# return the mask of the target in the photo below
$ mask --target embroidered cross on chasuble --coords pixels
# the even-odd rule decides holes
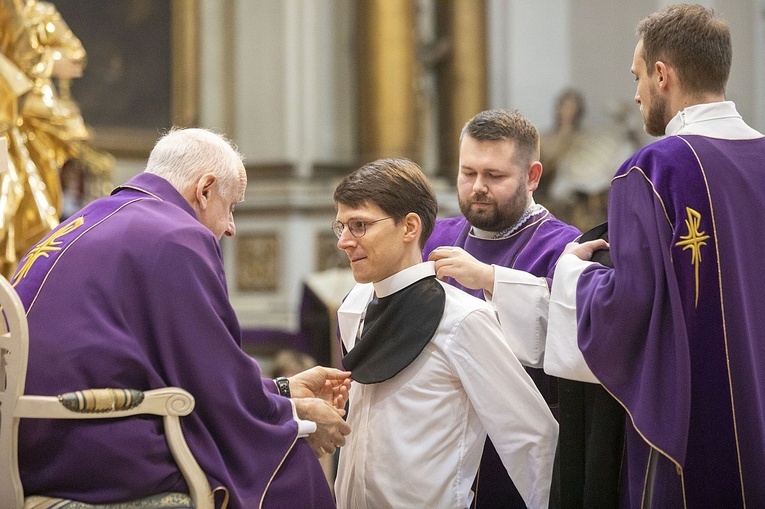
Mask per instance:
[[[343,366],[352,372],[352,378],[356,381],[365,384],[378,383],[390,379],[414,361],[434,335],[442,317],[445,305],[445,291],[434,275],[420,280],[393,294],[372,301],[367,308],[361,337],[352,349],[342,358]]]

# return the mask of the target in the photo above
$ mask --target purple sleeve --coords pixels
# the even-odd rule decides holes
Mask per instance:
[[[262,380],[263,386],[265,391],[274,394],[278,394],[278,389],[273,379],[267,378],[262,378]]]
[[[228,298],[218,245],[211,236],[190,235],[186,231],[165,243],[155,258],[156,264],[150,276],[152,281],[144,299],[156,318],[151,324],[156,353],[162,364],[167,382],[184,388],[194,395],[197,405],[191,419],[186,422],[190,432],[189,445],[196,454],[201,454],[200,464],[207,472],[224,471],[234,463],[252,474],[252,478],[265,485],[296,440],[297,430],[289,400],[276,395],[275,387],[268,388],[255,361],[240,348],[239,325]],[[230,486],[232,481],[221,479],[217,481]]]
[[[578,343],[589,367],[606,388],[629,410],[637,429],[670,454],[677,454],[677,439],[666,432],[668,422],[673,429],[686,429],[689,416],[690,364],[686,333],[676,280],[666,275],[674,273],[669,248],[673,233],[662,201],[644,172],[636,169],[615,179],[610,189],[609,208],[609,231],[613,270],[594,265],[581,274],[577,288]]]

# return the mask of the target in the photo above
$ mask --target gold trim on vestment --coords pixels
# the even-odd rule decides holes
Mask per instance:
[[[259,509],[262,509],[265,498],[268,490],[271,484],[287,457],[290,453],[294,447],[296,443],[299,438],[299,433],[296,431],[294,440],[284,455],[282,459],[275,469],[268,482],[265,488],[259,504]]]
[[[24,258],[23,263],[14,278],[12,285],[14,288],[22,278],[23,279],[37,260],[42,257],[48,258],[51,252],[62,250],[60,238],[74,231],[84,224],[84,218],[81,216],[73,221],[65,225],[41,242],[34,246]]]
[[[698,211],[686,206],[687,219],[684,220],[689,234],[680,236],[681,240],[674,245],[680,247],[684,250],[691,249],[691,263],[694,267],[695,283],[695,307],[698,307],[699,289],[699,266],[701,262],[701,247],[706,245],[706,241],[711,237],[703,231],[699,231],[699,227],[701,222],[701,215]]]
[[[628,407],[605,386],[601,384],[606,391],[622,406],[629,417],[632,426],[644,442],[651,448],[659,452],[675,464],[681,484],[683,496],[683,508],[687,509],[687,504],[685,492],[684,471],[679,462],[665,451],[651,442],[637,426],[633,417]],[[633,170],[639,172],[652,189],[653,193],[661,206],[668,225],[674,236],[674,227],[669,217],[664,201],[652,182],[640,167],[634,166],[622,175],[617,176],[612,179],[612,183],[618,179],[627,177]],[[644,479],[643,494],[643,498],[646,495],[647,483],[648,463],[646,466],[646,478]],[[641,507],[645,506],[646,502],[644,498],[641,501]],[[649,464],[650,462],[650,450],[649,452]]]
[[[729,387],[734,434],[739,472],[740,483],[742,500],[744,509],[746,509],[746,501],[739,438],[734,399],[727,331],[726,316],[724,309],[724,304],[721,262],[715,217],[713,205],[708,183],[703,165],[700,160],[698,154],[689,141],[681,136],[677,136],[688,145],[696,158],[701,173],[704,180],[705,187],[707,194],[712,224],[715,252],[717,259],[717,269],[720,301],[721,319],[725,351],[727,372]]]

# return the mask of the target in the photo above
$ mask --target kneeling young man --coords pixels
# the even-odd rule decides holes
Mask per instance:
[[[477,473],[487,433],[494,443],[504,465],[528,507],[547,508],[558,427],[545,402],[507,344],[490,304],[435,279],[434,262],[422,262],[421,249],[433,229],[438,205],[429,182],[416,164],[404,159],[382,159],[366,165],[346,177],[333,194],[338,213],[333,228],[339,239],[338,248],[347,252],[356,283],[337,313],[345,351],[344,366],[353,373],[348,421],[355,431],[341,452],[335,489],[339,508],[411,507],[468,508],[473,498],[471,487]]]

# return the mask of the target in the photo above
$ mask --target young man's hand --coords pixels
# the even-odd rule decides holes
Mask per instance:
[[[350,372],[318,366],[289,377],[290,391],[293,398],[319,398],[335,408],[343,411],[347,402],[351,380]]]

